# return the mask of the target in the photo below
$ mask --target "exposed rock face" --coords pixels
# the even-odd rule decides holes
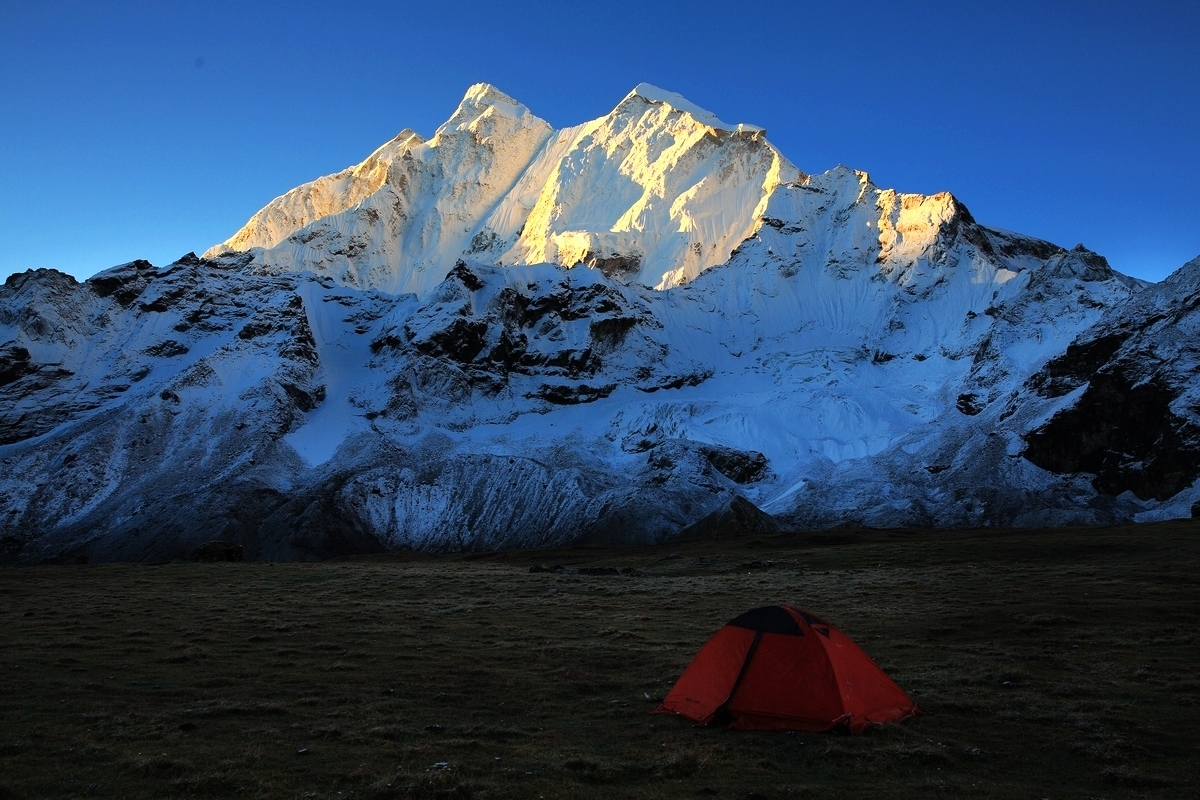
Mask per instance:
[[[1085,391],[1074,405],[1056,414],[1045,426],[1027,435],[1025,457],[1040,467],[1058,473],[1093,473],[1093,485],[1098,491],[1115,496],[1129,490],[1141,499],[1167,500],[1193,484],[1200,475],[1200,426],[1171,412],[1171,404],[1179,395],[1164,383],[1153,379],[1135,385],[1130,376],[1119,369],[1093,374]]]
[[[719,473],[739,484],[751,483],[762,479],[766,476],[768,469],[767,459],[761,452],[743,452],[730,448],[713,445],[702,447],[701,452]]]
[[[1200,348],[1195,337],[1200,331],[1200,262],[1197,258],[1159,285],[1147,288],[1125,307],[1116,309],[1059,357],[1050,361],[1031,383],[1051,398],[1075,392],[1076,399],[1027,436],[1026,459],[1055,473],[1091,473],[1095,490],[1113,496],[1129,491],[1141,499],[1167,501],[1193,486],[1200,477]]]
[[[557,134],[512,101],[478,86],[432,140],[403,134],[354,170],[315,182],[274,201],[211,258],[189,255],[163,268],[132,261],[81,283],[48,269],[11,276],[0,289],[0,562],[184,559],[209,541],[241,546],[247,559],[308,560],[397,549],[456,550],[565,544],[657,542],[677,535],[768,532],[779,526],[1048,525],[1189,516],[1200,499],[1200,259],[1154,287],[1116,274],[1099,255],[982,227],[953,195],[900,195],[845,167],[809,177],[788,166],[755,128],[727,125],[682,101],[642,87],[606,118]],[[589,228],[587,213],[622,212]]]

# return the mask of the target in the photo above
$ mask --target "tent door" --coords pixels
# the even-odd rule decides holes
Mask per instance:
[[[741,683],[754,655],[762,637],[762,631],[756,631],[739,672],[729,691],[727,697],[713,713],[713,720],[725,721],[729,715],[728,707]]]

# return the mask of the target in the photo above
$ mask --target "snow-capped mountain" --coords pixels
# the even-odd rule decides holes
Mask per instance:
[[[548,263],[595,266],[610,276],[660,288],[682,284],[718,263],[758,227],[763,210],[776,186],[804,177],[752,126],[727,124],[676,95],[642,83],[605,117],[557,132],[522,105],[489,85],[473,85],[454,114],[427,142],[407,129],[356,166],[297,188],[271,202],[230,239],[205,253],[206,258],[233,251],[253,253],[256,269],[273,272],[307,270],[359,288],[427,295],[461,257],[508,265]]]
[[[0,293],[0,558],[25,562],[77,558],[137,560],[180,556],[212,538],[242,543],[253,558],[298,560],[396,548],[477,549],[566,543],[658,541],[733,516],[805,526],[1057,524],[1186,516],[1200,497],[1200,409],[1195,342],[1200,300],[1200,258],[1152,287],[1113,271],[1099,255],[981,226],[954,196],[898,194],[843,166],[811,176],[791,165],[754,126],[727,124],[675,95],[642,84],[602,118],[558,132],[495,88],[479,84],[428,141],[406,130],[355,167],[304,185],[271,202],[225,243],[162,268],[135,261],[80,282],[47,269],[11,276]]]

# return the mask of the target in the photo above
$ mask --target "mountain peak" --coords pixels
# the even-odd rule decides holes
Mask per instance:
[[[489,112],[513,119],[518,119],[527,115],[532,116],[527,107],[494,86],[486,83],[476,83],[469,88],[453,115],[439,128],[439,132],[460,128],[465,123],[469,123]]]
[[[692,103],[680,94],[664,90],[649,83],[640,83],[624,98],[621,105],[636,97],[653,104],[663,104],[689,115],[698,122],[712,128],[729,132],[765,134],[766,130],[758,126],[741,123],[735,125],[724,122],[711,112]]]
[[[479,107],[485,107],[498,103],[502,103],[509,106],[522,106],[519,102],[493,85],[486,83],[477,83],[469,87],[460,103],[460,108],[464,106]]]
[[[399,132],[394,138],[383,146],[394,144],[402,144],[412,140],[414,144],[419,144],[425,142],[422,136],[412,129],[406,127]]]

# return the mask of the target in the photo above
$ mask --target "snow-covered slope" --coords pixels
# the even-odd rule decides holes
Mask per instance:
[[[216,537],[243,544],[252,558],[301,559],[401,548],[441,550],[668,539],[698,521],[745,517],[752,502],[787,525],[953,525],[1085,523],[1188,515],[1200,496],[1199,358],[1200,259],[1154,287],[1115,273],[1099,255],[980,226],[954,196],[898,194],[845,167],[807,176],[789,165],[752,127],[728,125],[677,97],[642,85],[602,119],[559,133],[489,86],[478,86],[428,143],[406,132],[354,169],[304,186],[272,202],[224,247],[162,268],[136,261],[80,282],[46,269],[10,277],[0,290],[0,558],[9,561],[172,558]]]
[[[255,255],[261,272],[307,270],[332,276],[349,285],[395,292],[426,291],[440,281],[458,254],[487,237],[481,226],[484,217],[510,192],[527,165],[553,133],[549,125],[493,87],[481,84],[472,87],[450,119],[427,142],[407,129],[355,167],[297,188],[271,202],[226,242],[211,249],[206,255],[247,250]]]

